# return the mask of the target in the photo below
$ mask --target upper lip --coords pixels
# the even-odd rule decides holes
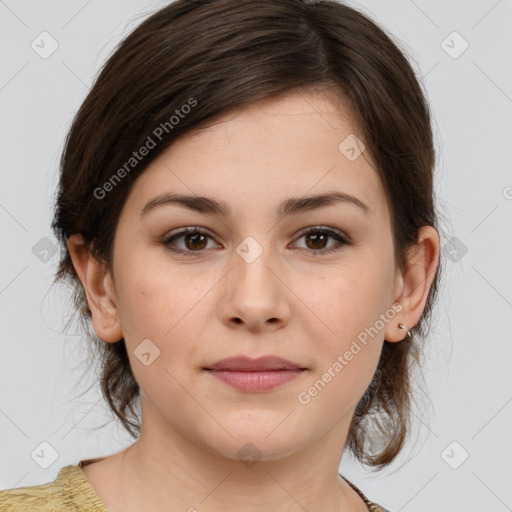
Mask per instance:
[[[295,363],[277,356],[267,355],[255,359],[245,356],[236,356],[220,360],[213,364],[204,369],[211,370],[247,371],[291,370],[306,369]]]

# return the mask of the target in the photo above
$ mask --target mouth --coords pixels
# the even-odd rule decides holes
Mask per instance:
[[[257,392],[268,391],[292,381],[307,371],[305,368],[287,369],[263,370],[254,371],[242,370],[214,370],[206,368],[204,369],[215,378],[232,387],[245,392]]]
[[[269,355],[254,359],[241,355],[220,360],[213,364],[203,368],[207,372],[224,383],[241,391],[248,392],[257,392],[268,391],[292,381],[307,371],[306,367],[286,359],[277,356]]]

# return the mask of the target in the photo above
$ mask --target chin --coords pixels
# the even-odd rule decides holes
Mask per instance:
[[[287,457],[298,451],[306,442],[305,438],[295,439],[290,434],[289,430],[280,427],[276,428],[282,418],[271,428],[261,428],[256,425],[251,429],[236,430],[233,426],[226,425],[226,430],[231,433],[233,437],[225,437],[217,444],[212,440],[206,441],[206,444],[210,450],[227,459],[233,460],[237,460],[244,463],[249,467],[257,461],[270,461],[282,459]]]

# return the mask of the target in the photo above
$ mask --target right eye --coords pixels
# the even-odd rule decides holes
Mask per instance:
[[[195,227],[189,228],[188,227],[167,237],[162,243],[172,251],[181,254],[189,256],[194,256],[194,253],[202,254],[206,248],[208,238],[212,238],[208,233]],[[176,248],[175,240],[183,239],[184,247],[180,248],[181,247]]]

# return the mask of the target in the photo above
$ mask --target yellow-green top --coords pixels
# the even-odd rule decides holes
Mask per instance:
[[[96,459],[88,459],[79,462],[78,465],[69,465],[61,468],[54,482],[44,484],[0,491],[0,512],[64,512],[68,511],[77,512],[110,512],[104,504],[87,478],[81,467],[88,462]],[[367,499],[362,492],[345,478],[345,479],[366,503],[370,512],[390,512]]]
[[[80,512],[110,512],[104,504],[90,483],[80,465],[85,461],[80,461],[79,465],[69,465],[61,468],[55,480],[51,483],[0,491],[0,512],[63,512],[67,511]]]

